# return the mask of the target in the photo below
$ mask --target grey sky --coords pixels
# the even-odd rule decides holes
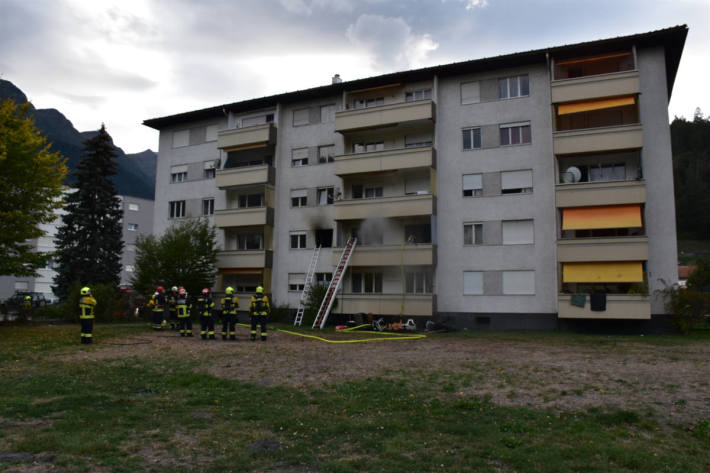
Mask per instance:
[[[117,144],[129,153],[157,147],[158,133],[141,125],[142,120],[246,99],[328,84],[334,72],[348,80],[396,71],[643,32],[683,24],[690,28],[670,107],[670,114],[692,118],[696,106],[710,113],[710,89],[706,84],[710,43],[710,0],[543,0],[539,1],[485,0],[0,0],[0,76],[21,88],[37,108],[58,108],[82,131],[98,128],[103,121]]]

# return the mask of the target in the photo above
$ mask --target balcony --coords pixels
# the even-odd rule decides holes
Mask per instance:
[[[372,128],[395,126],[401,123],[410,123],[432,121],[434,120],[434,104],[432,100],[418,100],[420,101],[403,102],[399,103],[366,108],[347,110],[336,112],[335,121],[335,131],[343,133]]]
[[[434,197],[430,194],[424,194],[420,195],[408,195],[392,197],[356,199],[335,201],[333,208],[333,218],[336,220],[357,220],[375,217],[382,218],[388,218],[432,215],[434,211]]]
[[[643,144],[642,139],[642,127],[639,123],[630,125],[624,125],[553,132],[553,150],[556,155],[609,151],[641,148]]]
[[[349,266],[399,266],[403,264],[407,266],[422,265],[426,266],[434,264],[434,246],[431,244],[408,244],[403,247],[398,245],[356,246],[351,258]],[[332,255],[332,265],[337,266],[344,248],[333,248]]]
[[[651,318],[650,309],[650,300],[648,296],[637,294],[607,294],[606,311],[591,311],[590,307],[589,296],[584,307],[579,307],[570,305],[571,295],[562,294],[558,296],[558,318],[581,319],[620,319],[647,320]]]
[[[252,166],[247,166],[217,170],[216,175],[216,187],[223,190],[225,189],[249,185],[270,184],[274,184],[275,171],[273,167],[267,164]]]
[[[341,305],[338,309],[339,312],[350,314],[364,313],[378,315],[400,315],[402,307],[402,294],[346,294],[338,296]],[[433,312],[434,299],[434,295],[410,294],[406,294],[404,298],[404,306],[403,317],[416,316],[432,316]]]
[[[217,268],[263,268],[272,267],[272,251],[268,250],[233,250],[229,251],[222,251],[217,254]]]
[[[276,130],[273,124],[265,124],[250,127],[226,130],[218,132],[218,148],[227,151],[256,147],[266,146],[274,143],[276,139]]]
[[[364,173],[434,167],[434,152],[432,147],[422,147],[420,148],[410,148],[394,149],[382,151],[342,155],[335,156],[335,174],[339,176],[345,176]]]
[[[239,227],[265,225],[273,225],[274,216],[274,212],[273,208],[267,207],[256,207],[254,208],[241,208],[216,210],[214,217],[214,225],[219,228]]]
[[[630,71],[560,80],[551,82],[551,89],[552,103],[568,102],[603,97],[616,96],[636,94],[640,93],[640,88],[639,75],[637,71]]]
[[[607,205],[638,204],[646,202],[646,190],[645,181],[640,180],[636,181],[621,181],[599,182],[568,184],[561,184],[556,186],[556,207],[561,208],[593,206]]]
[[[649,252],[648,247],[648,237],[641,237],[590,238],[569,240],[558,240],[557,245],[557,258],[559,262],[631,261],[647,261]]]

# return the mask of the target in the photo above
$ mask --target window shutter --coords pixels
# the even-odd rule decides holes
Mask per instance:
[[[180,173],[184,173],[188,172],[188,165],[182,165],[178,166],[172,166],[171,169],[171,174]]]
[[[502,277],[503,283],[503,294],[510,295],[531,295],[535,293],[534,271],[503,271]]]
[[[291,193],[291,198],[297,198],[306,197],[309,190],[305,189],[298,189],[296,190],[292,190]]]
[[[467,82],[461,84],[461,104],[471,104],[480,102],[480,84],[477,80],[476,82]]]
[[[519,220],[515,221],[503,221],[502,226],[502,242],[504,245],[509,244],[530,244],[534,243],[534,235],[533,220]]]
[[[463,273],[464,277],[464,295],[483,295],[483,272],[477,271],[466,271]]]
[[[532,170],[523,170],[519,171],[507,171],[501,172],[501,188],[505,190],[506,189],[532,188]]]
[[[482,174],[469,174],[463,176],[463,189],[466,190],[482,189]]]

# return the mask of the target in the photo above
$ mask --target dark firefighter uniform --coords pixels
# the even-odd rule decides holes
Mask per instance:
[[[180,336],[183,337],[187,336],[191,337],[193,336],[192,329],[192,320],[190,314],[191,306],[190,299],[185,290],[181,288],[178,293],[176,301],[176,307]]]
[[[261,340],[266,342],[267,334],[267,318],[270,312],[270,309],[268,297],[263,294],[263,289],[260,285],[256,290],[256,294],[251,297],[249,309],[251,318],[251,341],[255,340],[257,332],[256,328],[258,323],[260,325],[261,335]]]
[[[152,325],[151,325],[154,330],[161,330],[163,327],[164,314],[165,310],[166,300],[161,287],[159,287],[155,295],[153,300],[152,315]]]
[[[88,287],[83,287],[80,292],[81,296],[79,300],[80,319],[81,327],[81,344],[89,344],[93,343],[93,333],[94,311],[97,301],[92,296]]]
[[[214,303],[210,296],[208,290],[204,289],[201,295],[197,297],[194,306],[193,306],[199,315],[201,327],[201,338],[205,340],[209,334],[209,339],[215,339],[214,324],[214,320],[212,310],[214,307]]]
[[[236,340],[236,334],[235,329],[237,321],[237,309],[239,306],[238,298],[233,294],[234,290],[231,286],[225,289],[226,295],[220,301],[222,312],[222,339],[226,340],[228,335],[230,340]]]
[[[169,314],[169,325],[171,330],[177,329],[178,324],[177,311],[177,307],[176,303],[178,295],[178,287],[173,287],[167,297],[167,303]]]

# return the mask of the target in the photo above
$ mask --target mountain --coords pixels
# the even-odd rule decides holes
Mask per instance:
[[[90,131],[80,132],[74,128],[73,124],[59,111],[55,109],[35,109],[30,103],[30,111],[35,121],[35,125],[51,144],[51,150],[60,152],[66,159],[70,172],[65,180],[65,184],[70,185],[74,182],[73,172],[81,160],[84,141],[94,136],[98,131]],[[118,195],[127,195],[147,199],[154,199],[155,187],[155,171],[157,159],[157,154],[149,149],[140,153],[128,154],[114,144],[117,156],[118,174],[112,177]],[[17,103],[24,103],[28,101],[26,95],[11,82],[0,79],[0,100],[11,98]]]

